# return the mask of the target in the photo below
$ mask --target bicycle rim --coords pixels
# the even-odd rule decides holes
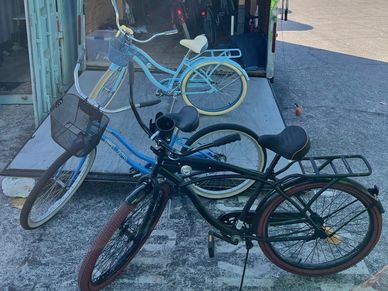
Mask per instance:
[[[247,81],[240,69],[226,62],[222,63],[214,61],[208,61],[210,62],[201,63],[186,75],[182,83],[182,96],[187,105],[194,106],[201,114],[210,115],[219,115],[227,113],[237,108],[243,101],[247,92]]]
[[[264,170],[266,162],[266,156],[265,152],[259,143],[255,134],[248,129],[239,125],[229,124],[220,124],[211,127],[209,133],[206,128],[199,132],[187,141],[186,145],[193,148],[210,143],[219,138],[232,134],[240,134],[241,140],[218,147],[208,149],[198,153],[195,155],[203,158],[207,158],[232,164],[243,168],[261,171]],[[195,193],[203,197],[215,199],[226,198],[242,193],[251,187],[256,181],[242,178],[227,179],[223,178],[217,178],[217,176],[231,173],[225,172],[199,174],[195,177],[208,177],[210,178],[196,183],[190,186]]]
[[[289,240],[274,242],[261,242],[260,245],[265,255],[274,263],[287,271],[302,275],[311,276],[327,275],[341,271],[352,266],[361,260],[373,249],[379,238],[382,226],[381,215],[376,207],[372,207],[372,199],[355,187],[345,184],[337,183],[324,190],[313,203],[310,208],[314,214],[310,216],[317,222],[328,237],[320,238],[315,236],[313,227],[291,204],[280,195],[276,197],[266,206],[258,228],[258,236],[271,240],[285,238]],[[317,193],[326,186],[326,183],[316,183],[312,182],[296,186],[287,192],[288,196],[299,204],[306,203]],[[310,240],[297,238],[303,236],[310,236]]]

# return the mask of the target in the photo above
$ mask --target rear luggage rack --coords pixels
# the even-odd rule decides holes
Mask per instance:
[[[206,50],[200,54],[197,55],[192,58],[192,60],[202,57],[226,57],[231,59],[235,58],[239,58],[243,55],[242,54],[241,50],[236,48],[231,48],[233,49],[214,49]]]
[[[304,176],[323,177],[327,178],[328,177],[332,178],[337,177],[352,177],[369,176],[372,172],[371,166],[367,160],[363,156],[359,155],[341,155],[337,156],[306,157],[296,163],[300,164],[299,165]]]

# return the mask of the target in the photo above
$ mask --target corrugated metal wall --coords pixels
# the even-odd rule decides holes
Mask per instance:
[[[11,18],[18,16],[23,13],[23,1],[15,0],[1,0],[0,3],[0,44],[7,41],[12,40],[13,36],[17,29],[17,22]]]

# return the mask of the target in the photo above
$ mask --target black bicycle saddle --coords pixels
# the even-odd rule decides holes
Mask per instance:
[[[192,132],[196,130],[198,128],[199,124],[199,114],[196,108],[195,108],[191,106],[184,106],[179,112],[175,113],[170,113],[163,115],[170,118],[175,121],[175,126],[179,129],[184,132]]]
[[[266,135],[260,136],[259,140],[261,145],[271,150],[285,158],[291,160],[301,160],[308,152],[310,148],[310,141],[308,136],[306,132],[302,127],[296,126],[290,126],[285,128],[282,132],[276,135]]]

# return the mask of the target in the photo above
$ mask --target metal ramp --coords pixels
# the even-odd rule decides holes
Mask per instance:
[[[225,115],[215,117],[201,116],[200,128],[217,123],[230,122],[247,126],[259,134],[277,133],[285,127],[272,91],[267,79],[263,78],[251,78],[248,85],[248,92],[245,100],[239,108]],[[29,177],[34,177],[42,173],[64,151],[51,139],[50,128],[50,119],[46,119],[22,148],[16,156],[5,168],[1,174],[6,176]],[[97,149],[97,157],[87,179],[97,181],[124,181],[128,175],[129,168],[109,147],[101,142]],[[131,143],[140,149],[150,153],[149,147],[151,143],[138,125],[131,111],[110,115],[111,120],[109,125],[121,131]],[[136,72],[135,77],[135,83],[134,92],[136,101],[155,99],[155,88],[141,72]],[[85,71],[80,78],[81,87],[85,93],[89,93],[103,73],[102,71]],[[141,109],[139,111],[143,117],[143,120],[147,121],[160,111],[165,112],[169,109],[170,97],[164,96],[159,104],[155,106]],[[121,89],[112,105],[114,109],[115,104],[128,104],[128,86],[126,83]],[[178,100],[175,105],[174,110],[181,108],[184,104],[183,100]],[[73,86],[68,92],[77,93]],[[159,78],[165,77],[161,73]]]

